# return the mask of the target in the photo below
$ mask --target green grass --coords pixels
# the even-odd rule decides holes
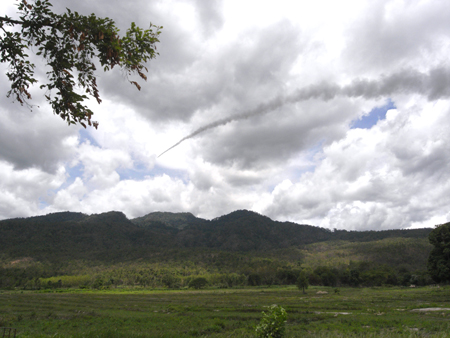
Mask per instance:
[[[0,327],[13,327],[18,329],[19,337],[199,337],[255,337],[254,329],[261,319],[261,313],[268,305],[277,304],[283,306],[288,314],[286,332],[288,337],[450,337],[450,310],[417,312],[411,310],[421,308],[450,308],[450,288],[341,288],[337,294],[333,288],[318,287],[310,288],[305,295],[293,287],[273,287],[269,288],[258,288],[166,291],[162,290],[125,289],[101,291],[61,290],[63,292],[15,291],[0,291]],[[317,294],[317,291],[327,291],[329,294]]]

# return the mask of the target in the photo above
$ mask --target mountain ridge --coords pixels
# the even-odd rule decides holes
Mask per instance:
[[[274,221],[268,217],[248,210],[237,210],[228,214],[209,220],[198,218],[190,213],[155,212],[129,220],[121,211],[112,211],[104,213],[88,215],[80,213],[64,212],[26,218],[17,218],[0,221],[0,254],[5,254],[11,257],[27,257],[48,258],[53,256],[70,259],[131,259],[148,256],[153,252],[166,248],[205,248],[226,251],[264,251],[286,248],[331,240],[368,241],[394,237],[425,238],[432,229],[365,231],[361,232],[341,230],[332,231],[311,225]]]
[[[177,213],[169,212],[153,212],[146,215],[132,219],[131,220],[133,223],[138,225],[141,227],[145,227],[152,222],[160,222],[168,226],[174,227],[180,229],[182,229],[187,226],[198,221],[202,222],[207,220],[195,217],[192,213],[184,212]]]

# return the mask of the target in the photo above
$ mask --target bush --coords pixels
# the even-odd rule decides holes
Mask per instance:
[[[256,273],[253,273],[249,275],[247,279],[247,282],[249,286],[257,286],[261,285],[261,277],[260,275]]]
[[[191,288],[199,289],[205,287],[208,283],[206,279],[207,278],[202,277],[198,277],[193,279],[189,282],[188,286]]]
[[[285,326],[287,315],[285,309],[280,306],[276,305],[269,306],[268,313],[263,312],[263,317],[260,323],[256,328],[256,332],[258,337],[263,338],[281,338],[285,336]]]

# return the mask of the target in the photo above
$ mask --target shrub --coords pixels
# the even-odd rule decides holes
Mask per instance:
[[[285,325],[287,317],[287,313],[283,307],[276,305],[269,306],[268,313],[263,312],[263,317],[260,323],[256,328],[256,332],[258,337],[263,338],[281,338],[285,336]]]
[[[247,281],[249,286],[257,286],[261,285],[261,277],[260,275],[256,273],[253,273],[249,275]]]
[[[206,279],[207,278],[202,277],[198,277],[196,278],[195,278],[190,281],[188,286],[191,288],[199,289],[205,287],[208,283]]]

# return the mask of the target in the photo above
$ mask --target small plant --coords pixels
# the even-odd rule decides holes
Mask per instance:
[[[263,338],[281,338],[285,336],[285,325],[287,317],[287,313],[283,307],[277,305],[273,305],[269,307],[267,313],[262,311],[263,317],[260,323],[256,328],[256,332],[258,337]]]

